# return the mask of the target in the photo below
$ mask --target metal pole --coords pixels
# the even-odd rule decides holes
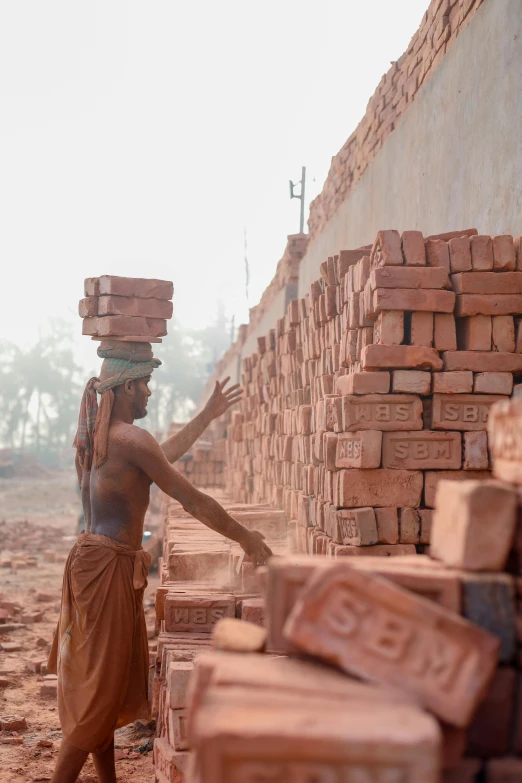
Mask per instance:
[[[302,169],[301,190],[300,200],[301,198],[300,213],[300,233],[304,233],[304,217],[305,195],[306,168],[303,165]]]

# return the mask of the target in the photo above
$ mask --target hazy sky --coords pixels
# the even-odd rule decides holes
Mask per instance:
[[[253,1],[101,0],[0,0],[0,336],[27,342],[49,315],[73,316],[81,333],[76,310],[84,277],[107,273],[173,279],[175,312],[183,324],[202,327],[215,314],[216,300],[221,297],[238,324],[248,316],[244,288],[243,234],[246,225],[251,278],[250,305],[255,304],[272,277],[289,233],[299,230],[299,201],[289,201],[288,179],[299,180],[302,164],[307,166],[310,199],[320,191],[333,156],[356,127],[381,76],[403,52],[421,20],[429,0],[277,0]]]

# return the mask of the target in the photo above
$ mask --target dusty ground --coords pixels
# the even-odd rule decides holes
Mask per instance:
[[[25,717],[28,729],[17,732],[0,732],[0,783],[25,783],[50,780],[61,739],[61,733],[55,697],[41,696],[42,676],[28,671],[27,664],[30,659],[46,660],[48,645],[52,638],[58,615],[63,565],[76,533],[78,498],[72,473],[43,480],[0,480],[0,602],[14,602],[26,611],[44,610],[43,620],[3,634],[0,621],[0,643],[15,642],[21,646],[20,651],[8,652],[0,651],[0,716],[17,715]],[[119,748],[116,765],[119,783],[154,783],[151,747],[152,728],[137,724],[117,732],[116,743]],[[146,598],[147,616],[153,625],[153,600],[158,577],[151,573]],[[93,765],[89,759],[79,779],[83,783],[96,783],[97,779]],[[38,556],[37,566],[23,567],[24,558],[30,553]],[[35,600],[38,592],[48,593],[52,599],[44,602]],[[18,558],[21,568],[12,568],[5,564]],[[57,562],[48,562],[54,556]]]

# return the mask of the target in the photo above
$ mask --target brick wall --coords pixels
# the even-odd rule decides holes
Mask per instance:
[[[336,156],[332,158],[330,170],[321,193],[311,204],[308,223],[310,240],[316,238],[324,229],[348,194],[352,190],[381,148],[385,140],[395,128],[398,120],[411,104],[426,81],[435,70],[455,40],[485,0],[432,0],[423,18],[422,24],[411,40],[407,50],[392,66],[382,78],[375,92],[369,101],[366,114]]]

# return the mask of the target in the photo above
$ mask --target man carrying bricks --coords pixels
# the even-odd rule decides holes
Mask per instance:
[[[153,357],[150,344],[121,343],[115,351],[113,342],[108,359],[102,345],[97,353],[105,358],[100,377],[89,380],[83,396],[75,442],[86,528],[71,551],[65,568],[60,618],[49,661],[48,670],[58,674],[58,704],[63,738],[52,783],[73,783],[91,752],[101,783],[115,783],[114,730],[139,718],[148,719],[148,649],[143,602],[150,557],[141,547],[144,520],[152,482],[183,505],[184,509],[212,529],[239,543],[256,564],[265,563],[271,552],[259,532],[248,530],[232,518],[215,500],[196,489],[171,466],[187,450],[208,425],[241,398],[241,391],[237,385],[225,390],[228,379],[218,384],[204,410],[186,427],[160,445],[148,432],[132,423],[146,416],[151,373],[161,362]],[[99,407],[95,393],[102,395]]]

